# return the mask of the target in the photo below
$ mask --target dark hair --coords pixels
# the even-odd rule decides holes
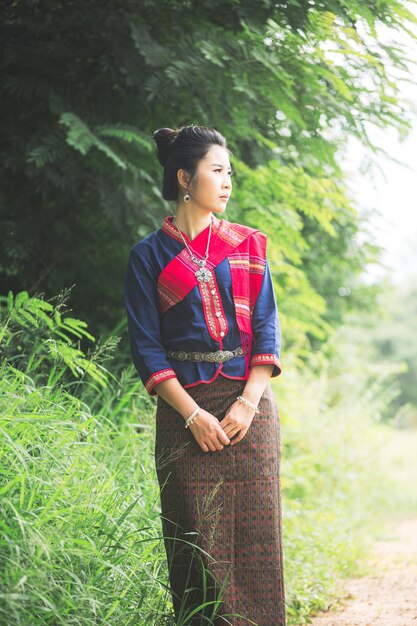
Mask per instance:
[[[157,153],[158,159],[164,170],[163,178],[162,195],[165,200],[177,200],[178,194],[178,184],[177,173],[179,169],[185,169],[190,175],[190,183],[195,180],[198,163],[206,154],[213,144],[222,146],[231,154],[224,136],[215,129],[197,125],[188,125],[178,129],[162,128],[155,131],[153,137],[157,147]]]

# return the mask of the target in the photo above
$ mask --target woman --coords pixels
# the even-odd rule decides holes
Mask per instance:
[[[266,235],[258,230],[214,216],[224,212],[232,190],[230,154],[225,138],[216,130],[193,125],[175,130],[164,128],[154,132],[159,160],[164,169],[162,197],[176,202],[176,213],[165,218],[161,227],[131,248],[126,275],[125,296],[132,358],[149,395],[157,395],[155,459],[160,490],[162,523],[176,623],[285,626],[280,479],[280,426],[277,406],[268,379],[280,375],[280,327],[266,252]]]

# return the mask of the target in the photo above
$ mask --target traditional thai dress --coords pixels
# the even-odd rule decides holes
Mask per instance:
[[[280,423],[276,402],[269,381],[259,403],[260,414],[256,414],[244,438],[234,446],[228,445],[216,452],[204,452],[184,424],[184,418],[161,397],[157,397],[155,456],[156,471],[160,488],[161,516],[174,610],[178,622],[189,616],[188,624],[285,626],[285,617],[280,472],[281,450]],[[207,266],[212,276],[202,279],[170,215],[165,218],[162,227],[131,247],[126,271],[125,300],[132,359],[149,395],[156,395],[155,386],[161,381],[175,377],[199,405],[221,421],[231,405],[243,391],[251,368],[264,363],[273,365],[272,378],[280,374],[280,327],[274,291],[266,251],[266,235],[259,230],[212,216],[212,229]],[[196,257],[203,258],[209,234],[208,227],[192,240],[182,233]]]

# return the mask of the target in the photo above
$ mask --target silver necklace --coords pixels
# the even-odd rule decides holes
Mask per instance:
[[[185,240],[180,229],[178,227],[175,220],[175,216],[172,220],[180,235],[190,255],[192,261],[198,265],[199,269],[195,271],[195,275],[199,282],[210,282],[212,275],[212,271],[205,267],[209,255],[208,251],[210,242],[212,227],[212,214],[210,218],[210,223],[209,232],[205,254],[202,259],[197,258],[192,251]]]

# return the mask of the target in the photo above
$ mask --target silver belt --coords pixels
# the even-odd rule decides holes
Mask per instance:
[[[212,362],[221,363],[237,356],[243,356],[248,352],[244,352],[243,347],[239,347],[232,351],[222,350],[214,352],[194,352],[176,351],[168,350],[166,355],[170,358],[185,361],[185,360],[194,361]]]

